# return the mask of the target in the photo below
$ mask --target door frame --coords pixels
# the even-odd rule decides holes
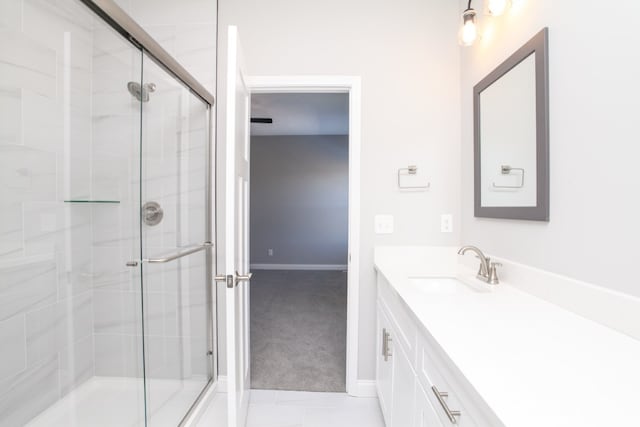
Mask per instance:
[[[358,386],[359,301],[360,251],[360,168],[361,134],[361,78],[357,76],[336,76],[330,75],[308,76],[248,76],[247,84],[252,94],[263,93],[347,93],[349,97],[349,149],[348,243],[347,296],[346,373],[346,393],[356,396],[363,395]]]

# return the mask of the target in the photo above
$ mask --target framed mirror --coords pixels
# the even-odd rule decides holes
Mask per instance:
[[[477,84],[474,88],[474,171],[475,217],[545,221],[549,221],[549,148],[548,29],[545,28]]]

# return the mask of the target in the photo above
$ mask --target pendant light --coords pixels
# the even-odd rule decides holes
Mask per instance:
[[[459,34],[459,41],[461,45],[466,46],[470,46],[474,43],[478,36],[477,21],[477,15],[475,10],[471,6],[471,0],[469,0],[467,9],[463,13],[462,17],[463,19],[463,24]]]
[[[493,16],[498,16],[502,15],[505,11],[507,7],[508,3],[508,0],[488,0],[488,6],[489,13]]]

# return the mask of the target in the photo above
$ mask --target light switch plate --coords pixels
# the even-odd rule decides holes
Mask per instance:
[[[393,215],[375,215],[375,234],[392,234],[394,231],[394,219]]]
[[[441,232],[445,233],[449,233],[453,232],[453,218],[452,214],[442,214],[441,217]]]

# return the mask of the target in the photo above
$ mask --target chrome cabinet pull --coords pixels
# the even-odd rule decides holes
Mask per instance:
[[[384,362],[388,361],[388,358],[392,356],[390,349],[389,344],[392,340],[390,334],[386,329],[387,328],[383,328],[383,349],[382,354],[384,357]]]
[[[448,392],[439,392],[436,386],[432,386],[431,388],[450,421],[453,424],[457,424],[457,420],[455,417],[461,416],[461,412],[457,410],[450,410],[444,398],[448,397]]]

